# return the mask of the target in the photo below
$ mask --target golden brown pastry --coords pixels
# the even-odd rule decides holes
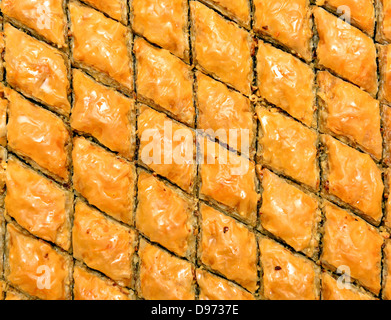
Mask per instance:
[[[254,16],[255,21],[254,25],[254,29],[258,32],[269,37],[290,49],[304,59],[308,61],[312,60],[311,40],[313,35],[312,30],[311,12],[308,0],[254,0],[255,11]]]
[[[231,148],[239,151],[243,154],[251,154],[253,150],[253,144],[255,136],[255,123],[253,115],[253,109],[249,99],[237,92],[231,90],[222,83],[211,78],[198,71],[196,74],[197,79],[198,119],[197,128],[204,130],[209,135],[214,138],[216,137],[220,142],[226,144]]]
[[[71,298],[70,289],[70,280],[71,258],[64,254],[60,253],[42,240],[38,240],[25,234],[13,224],[7,224],[6,244],[7,248],[5,278],[13,285],[32,296],[47,300],[63,300]]]
[[[120,21],[125,24],[128,24],[127,18],[127,0],[84,0],[82,1],[86,3],[105,13],[112,18],[116,20]]]
[[[337,282],[328,272],[322,272],[322,300],[375,300],[372,296],[362,290],[358,289],[351,284],[350,283],[350,287],[339,287]]]
[[[138,131],[140,141],[139,152],[139,157],[142,162],[153,170],[158,174],[166,178],[177,185],[184,190],[190,193],[193,189],[196,175],[195,154],[195,133],[190,129],[171,120],[164,114],[156,111],[144,105],[139,106]]]
[[[191,1],[190,5],[191,9],[191,17],[193,25],[193,41],[194,57],[196,61],[202,69],[232,86],[239,91],[246,95],[251,95],[252,67],[251,52],[252,46],[250,36],[246,31],[227,21],[218,14],[204,5],[197,1]]]
[[[391,102],[391,45],[383,45],[385,46],[378,45],[379,60],[380,80],[379,98],[382,102],[390,104]]]
[[[69,250],[70,246],[70,233],[71,229],[70,214],[73,204],[73,194],[64,190],[46,178],[32,170],[13,157],[8,159],[6,174],[7,194],[6,192],[5,203],[6,214],[12,217],[23,227],[33,234],[43,239],[57,244],[65,250]]]
[[[203,264],[216,271],[228,278],[238,283],[251,292],[255,292],[257,288],[257,247],[255,235],[244,226],[233,219],[218,211],[202,203],[201,208],[201,238],[199,250],[201,260]]]
[[[96,210],[90,207],[82,201],[77,201],[75,207],[74,225],[72,233],[73,247],[73,256],[78,259],[86,263],[90,268],[98,270],[106,275],[120,284],[128,287],[132,285],[133,269],[133,258],[136,235],[133,230],[108,219]]]
[[[199,286],[200,290],[199,299],[202,300],[255,300],[254,296],[248,292],[228,281],[224,279],[210,273],[203,269],[197,269],[197,282]]]
[[[133,165],[121,159],[92,143],[84,138],[79,137],[74,139],[72,155],[73,161],[73,181],[74,189],[87,199],[89,203],[97,207],[106,213],[123,222],[130,224],[133,220],[132,214],[134,199],[134,192],[135,170]]]
[[[136,226],[138,230],[152,241],[156,242],[180,256],[189,256],[194,255],[195,244],[193,235],[195,227],[193,214],[195,207],[192,201],[178,191],[164,183],[152,175],[141,170],[138,179],[138,205],[136,213]]]
[[[259,242],[262,273],[263,281],[262,294],[264,298],[271,300],[319,300],[319,284],[318,276],[319,272],[314,263],[300,256],[293,254],[281,245],[272,240],[265,238],[261,238]]]
[[[365,219],[373,223],[379,224],[382,217],[382,200],[384,188],[381,171],[369,155],[361,153],[353,148],[347,146],[328,135],[322,135],[322,141],[326,149],[327,159],[323,162],[324,172],[324,192],[328,195],[336,197],[354,208],[359,210]]]
[[[23,25],[30,29],[34,30],[36,33],[45,38],[50,42],[55,44],[59,47],[67,47],[65,35],[67,27],[65,22],[67,22],[62,0],[5,0],[1,2],[1,10],[3,14],[10,18],[14,23]]]
[[[250,224],[254,225],[256,221],[256,213],[259,196],[257,192],[255,164],[244,156],[239,156],[223,147],[217,143],[213,142],[206,138],[199,138],[199,144],[200,156],[202,160],[200,171],[201,182],[200,197],[213,202],[229,211],[240,219]]]
[[[320,103],[320,127],[323,132],[329,133],[351,144],[356,145],[373,156],[375,159],[380,160],[382,156],[382,139],[380,125],[380,111],[379,102],[366,93],[355,86],[338,78],[333,76],[328,71],[322,71],[317,74],[317,81],[319,86],[318,95]]]
[[[116,86],[129,93],[133,90],[132,66],[131,55],[128,48],[130,42],[128,29],[120,23],[105,17],[102,13],[71,0],[69,7],[71,21],[72,51],[73,60],[79,65],[93,73],[97,73],[97,77],[104,82]]]
[[[309,256],[312,257],[316,252],[318,244],[317,233],[318,224],[320,220],[320,213],[318,209],[318,200],[313,196],[301,190],[294,185],[279,177],[267,169],[258,167],[260,178],[262,182],[262,205],[259,211],[261,228],[266,230],[291,246],[297,251],[302,251]]]
[[[344,267],[348,267],[351,278],[358,280],[362,285],[376,294],[380,292],[381,263],[383,239],[376,229],[361,219],[331,204],[327,204],[324,209],[326,220],[324,226],[323,249],[321,257],[321,262],[329,268],[336,269]]]
[[[135,142],[134,123],[135,113],[134,100],[130,99],[111,89],[99,84],[79,70],[73,69],[74,103],[71,118],[71,127],[75,130],[86,133],[94,137],[111,150],[117,152],[128,159],[132,159],[134,155]]]
[[[382,298],[386,300],[391,300],[391,278],[390,280],[391,274],[391,241],[387,240],[385,246],[383,250],[383,283]]]
[[[189,42],[187,34],[188,30],[188,2],[185,0],[132,0],[132,7],[133,22],[132,26],[134,31],[143,36],[150,41],[168,50],[177,56],[187,61],[189,60]]]
[[[378,20],[377,35],[376,40],[382,43],[390,42],[391,40],[391,1],[389,0],[379,0],[377,1],[378,9]]]
[[[134,45],[134,49],[137,62],[137,91],[142,101],[164,111],[178,120],[190,126],[194,126],[195,115],[195,111],[193,103],[193,91],[192,77],[189,66],[182,61],[171,54],[166,50],[156,48],[149,44],[141,38],[136,38]]]
[[[376,48],[373,40],[359,30],[334,16],[321,8],[317,7],[314,10],[315,22],[319,38],[317,53],[318,64],[323,67],[332,71],[342,77],[352,82],[372,95],[376,95],[378,88],[377,77]]]
[[[193,266],[188,262],[171,255],[165,251],[154,246],[142,239],[140,245],[139,255],[140,259],[140,267],[139,290],[142,297],[148,300],[195,300],[195,295],[193,281],[193,273],[195,273]]]
[[[316,132],[285,116],[275,110],[269,110],[259,106],[256,111],[261,125],[259,144],[260,144],[260,154],[262,164],[272,168],[278,172],[286,175],[306,185],[315,190],[319,189],[319,169],[317,163],[317,136]]]
[[[20,31],[7,23],[4,27],[5,37],[6,37],[5,64],[8,83],[22,92],[29,97],[33,98],[43,103],[53,110],[63,115],[68,116],[71,108],[68,98],[68,93],[70,88],[67,69],[68,63],[61,52],[29,36],[25,33]]]
[[[374,35],[375,19],[375,11],[374,0],[317,0],[316,4],[320,6],[324,6],[332,11],[336,11],[337,15],[346,19],[351,19],[351,23],[366,33],[371,37]],[[346,11],[347,8],[350,11]]]
[[[387,166],[391,166],[391,109],[390,107],[386,105],[382,105],[381,110],[382,108],[382,120],[383,138],[384,142],[383,146],[383,161]]]
[[[315,108],[315,90],[314,92],[315,78],[314,71],[308,65],[291,55],[263,42],[259,42],[257,58],[257,71],[259,86],[259,92],[262,98],[266,99],[270,103],[282,109],[298,120],[310,127],[315,125],[315,120],[314,116]]]
[[[91,272],[87,271],[87,269],[80,266],[76,265],[73,272],[74,286],[73,288],[74,300],[130,300],[129,293],[127,290],[117,285],[112,281],[106,279]]]
[[[11,150],[30,162],[36,165],[46,173],[53,176],[62,182],[69,182],[69,151],[71,140],[69,130],[61,119],[49,111],[32,103],[24,98],[15,91],[11,90],[7,90],[7,99],[9,99],[7,133],[8,145]]]

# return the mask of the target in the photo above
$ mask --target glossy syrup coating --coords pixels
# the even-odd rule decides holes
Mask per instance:
[[[68,99],[69,85],[67,66],[68,64],[61,52],[29,36],[25,33],[20,31],[7,23],[4,26],[4,30],[6,42],[6,48],[4,57],[8,83],[22,92],[29,97],[33,98],[43,103],[55,111],[65,116],[69,115],[71,107]]]
[[[84,2],[107,14],[109,16],[114,19],[122,22],[127,25],[127,4],[126,0],[81,0]]]
[[[136,227],[146,236],[152,241],[159,243],[171,251],[181,256],[189,256],[194,249],[194,238],[192,237],[194,230],[194,222],[192,216],[195,208],[193,203],[187,198],[152,175],[143,171],[139,173],[138,184],[138,205],[136,213]]]
[[[372,296],[362,290],[359,290],[352,285],[345,287],[340,287],[336,279],[334,279],[328,272],[322,272],[322,300],[330,300],[334,301],[339,300],[375,300]]]
[[[192,192],[196,176],[195,151],[195,133],[190,129],[171,120],[164,114],[156,111],[142,104],[139,109],[140,114],[138,118],[138,131],[140,142],[139,156],[142,162],[158,174],[166,178],[187,192]],[[170,126],[172,129],[172,134],[170,134]],[[168,145],[172,147],[164,147]]]
[[[197,282],[199,286],[200,290],[199,299],[202,300],[255,300],[254,296],[245,290],[222,278],[212,274],[204,269],[197,269]]]
[[[192,1],[190,5],[193,25],[193,36],[194,58],[201,68],[246,95],[250,95],[251,91],[252,71],[251,49],[252,47],[250,35],[244,30],[240,28],[233,23],[227,21],[218,14],[204,5],[197,1]]]
[[[133,18],[133,22],[132,26],[135,32],[142,35],[150,41],[168,50],[177,56],[187,61],[189,60],[189,42],[187,34],[188,24],[187,25],[188,11],[188,6],[187,1],[183,0],[132,0]]]
[[[92,143],[86,138],[75,138],[73,143],[74,147],[72,152],[73,164],[73,183],[75,190],[87,199],[89,203],[115,218],[123,222],[130,224],[132,221],[132,214],[134,198],[134,188],[135,174],[133,165],[121,159]]]
[[[36,32],[36,33],[45,38],[50,42],[55,44],[59,47],[67,47],[65,35],[66,25],[66,15],[63,6],[63,0],[3,0],[0,5],[2,13],[17,23],[20,23]]]
[[[252,153],[254,139],[255,137],[255,121],[253,115],[253,110],[249,99],[241,94],[230,89],[223,84],[200,72],[196,72],[197,80],[198,128],[204,130],[211,136],[218,138],[220,142],[226,144],[231,148],[247,155]],[[208,133],[211,128],[212,132]]]
[[[335,270],[336,268],[348,267],[350,276],[372,292],[378,294],[380,289],[382,248],[383,240],[377,229],[373,227],[361,219],[331,204],[327,204],[324,209],[326,218],[324,226],[323,249],[321,259],[321,263]]]
[[[73,254],[75,258],[84,262],[91,268],[100,271],[121,285],[128,287],[132,285],[133,269],[132,262],[133,258],[136,234],[132,229],[123,226],[107,219],[99,212],[81,201],[77,201],[75,208],[74,222],[72,234],[73,246]]]
[[[279,244],[272,240],[262,237],[259,241],[261,266],[263,278],[263,297],[270,300],[319,300],[319,295],[318,272],[317,268],[313,262],[302,257],[294,254]]]
[[[315,23],[319,38],[317,53],[318,64],[323,67],[332,71],[342,77],[362,88],[373,96],[377,93],[378,87],[377,75],[376,48],[373,40],[356,28],[350,25],[321,8],[317,7],[314,10]]]
[[[379,102],[366,93],[355,86],[338,78],[333,76],[328,71],[322,71],[317,74],[317,81],[319,86],[318,95],[320,102],[320,124],[322,131],[332,134],[354,145],[358,145],[362,149],[372,155],[375,159],[380,160],[382,156],[382,142],[380,112]]]
[[[257,70],[259,86],[259,92],[262,98],[266,99],[267,101],[284,110],[292,116],[310,127],[314,126],[315,98],[315,75],[311,67],[294,57],[294,56],[263,42],[259,42],[257,58]]]
[[[126,158],[132,159],[134,155],[134,129],[134,125],[135,111],[134,100],[128,98],[112,89],[99,84],[78,69],[73,69],[74,103],[71,118],[71,127],[75,130],[89,134],[113,151],[117,152]]]
[[[351,23],[372,37],[374,35],[375,19],[375,11],[374,0],[317,0],[316,4],[320,6],[324,6],[329,9],[336,11],[337,15],[340,16],[351,19]],[[347,8],[350,11],[346,11]]]
[[[249,28],[251,19],[250,14],[250,5],[249,0],[238,0],[234,1],[230,0],[203,0],[203,2],[215,8],[223,13],[232,19]]]
[[[203,264],[216,271],[228,278],[240,284],[251,292],[255,292],[257,288],[257,247],[255,235],[244,226],[233,219],[218,211],[202,203],[201,208],[201,238],[199,251],[201,260]]]
[[[69,146],[71,142],[69,131],[62,120],[51,112],[28,101],[15,91],[11,90],[7,90],[7,99],[9,99],[7,133],[8,145],[10,149],[27,160],[33,162],[38,165],[41,169],[63,182],[69,182]]]
[[[80,64],[85,68],[101,73],[105,76],[112,79],[121,86],[119,87],[128,93],[133,90],[133,82],[130,51],[128,53],[129,36],[129,32],[127,28],[120,23],[105,17],[102,13],[83,5],[70,1],[69,8],[71,21],[72,51],[72,56],[74,61]],[[107,82],[111,84],[113,81],[104,79]]]
[[[294,185],[279,177],[267,169],[258,168],[262,183],[262,205],[259,211],[261,227],[284,241],[291,246],[297,251],[302,251],[311,257],[315,252],[318,243],[316,235],[317,228],[320,218],[317,199],[308,193],[306,193]]]
[[[340,199],[361,212],[364,218],[373,223],[378,224],[382,217],[382,200],[384,188],[381,171],[369,155],[361,153],[351,147],[347,146],[328,135],[322,135],[322,141],[326,149],[327,159],[324,163],[325,173],[325,192]]]
[[[254,16],[255,21],[254,25],[254,29],[258,32],[272,38],[293,51],[305,60],[312,61],[312,55],[311,43],[313,34],[312,30],[311,13],[308,0],[254,0],[255,11]]]
[[[8,281],[14,286],[33,296],[46,300],[63,300],[70,299],[70,276],[71,258],[63,254],[61,254],[44,241],[36,239],[23,233],[13,224],[8,224],[7,229],[6,244],[7,248],[6,267],[5,273]],[[47,284],[50,280],[50,285]]]
[[[377,28],[378,32],[377,37],[377,41],[381,42],[386,43],[391,41],[391,1],[389,0],[378,0],[379,13],[378,14],[379,19],[378,20],[378,26]]]
[[[140,266],[139,291],[142,297],[148,300],[195,300],[193,273],[195,272],[193,267],[189,262],[180,259],[172,255],[167,252],[152,245],[142,239],[140,245],[139,255],[140,261]]]
[[[231,212],[240,219],[250,224],[254,225],[256,221],[256,213],[259,196],[257,192],[255,164],[244,156],[239,156],[216,143],[206,138],[200,138],[198,145],[202,161],[200,172],[201,176],[201,190],[200,188],[201,197],[221,205],[225,209]]]
[[[258,107],[256,111],[261,126],[259,143],[261,160],[262,164],[272,168],[278,172],[288,176],[299,182],[304,184],[315,190],[319,188],[320,181],[319,174],[319,169],[317,163],[317,133],[290,118],[281,114],[274,110],[268,110],[262,107]]]
[[[190,126],[194,126],[195,115],[195,111],[193,103],[193,90],[191,70],[189,66],[166,50],[156,48],[141,38],[136,38],[134,45],[134,50],[137,62],[137,92],[145,102],[165,111],[178,120]]]
[[[129,292],[115,284],[113,281],[107,280],[103,278],[98,276],[94,273],[88,271],[84,268],[79,266],[75,266],[73,272],[74,286],[73,288],[74,300],[118,300],[130,300],[129,296]]]
[[[7,194],[6,192],[5,203],[6,214],[12,217],[23,227],[33,234],[43,239],[57,244],[65,250],[69,250],[70,246],[70,225],[69,216],[73,202],[73,197],[70,192],[64,190],[50,180],[32,170],[13,157],[8,159],[6,174]]]

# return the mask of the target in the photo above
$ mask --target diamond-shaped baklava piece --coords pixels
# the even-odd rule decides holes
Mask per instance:
[[[356,26],[367,34],[371,37],[374,35],[375,19],[375,8],[373,0],[317,0],[316,3],[317,5],[322,6],[334,12],[342,19]]]
[[[136,226],[138,230],[152,241],[156,242],[180,256],[187,257],[194,256],[195,243],[194,232],[195,226],[193,213],[196,205],[182,192],[170,186],[147,172],[140,171],[138,181],[138,205],[136,213]]]
[[[254,121],[253,110],[249,99],[239,93],[232,90],[220,82],[209,77],[198,71],[197,76],[198,122],[197,129],[202,129],[213,138],[217,138],[222,143],[226,144],[231,148],[247,155],[252,154],[256,128],[256,121]]]
[[[282,240],[292,247],[297,251],[301,251],[311,257],[317,252],[318,240],[317,228],[320,221],[320,211],[318,208],[318,200],[313,196],[274,174],[270,170],[258,168],[260,177],[262,181],[262,205],[260,209],[260,224],[261,230],[265,230]]]
[[[315,76],[314,72],[309,66],[293,56],[276,48],[269,44],[259,42],[257,58],[258,63],[257,68],[260,95],[269,102],[282,109],[308,126],[316,126],[316,120],[314,116],[315,108],[315,92],[314,88],[315,82]]]
[[[11,90],[7,90],[7,97],[9,101],[8,112],[7,136],[9,149],[22,157],[27,161],[44,172],[63,182],[68,182],[69,178],[69,150],[71,146],[71,140],[69,130],[60,118],[55,115],[51,112],[32,103],[24,98],[15,91]]]
[[[378,11],[378,20],[377,31],[376,40],[382,43],[390,42],[391,40],[391,0],[379,0],[377,1]]]
[[[139,253],[140,265],[140,274],[138,286],[138,291],[141,296],[148,300],[195,300],[194,281],[194,275],[195,271],[193,266],[188,262],[178,258],[170,254],[165,251],[154,246],[142,239],[140,245]]]
[[[134,100],[127,98],[114,90],[99,84],[79,70],[75,69],[73,73],[74,103],[71,118],[71,127],[77,131],[89,134],[113,151],[117,152],[126,158],[133,159],[135,146],[134,135],[135,135],[134,128],[135,119]]]
[[[378,48],[379,55],[380,85],[379,94],[379,98],[383,103],[391,104],[391,45],[379,45]]]
[[[323,271],[322,276],[322,300],[374,300],[374,298],[363,290],[361,290],[349,283],[343,283],[343,276],[341,276],[341,283],[338,283],[338,280],[334,279],[329,273]]]
[[[319,86],[318,95],[320,107],[320,124],[321,131],[333,135],[346,142],[359,147],[370,154],[376,159],[380,160],[382,156],[382,140],[380,124],[381,123],[379,102],[366,93],[355,86],[338,78],[333,76],[328,71],[320,71],[317,76],[317,81]]]
[[[73,275],[74,282],[73,289],[74,300],[130,300],[130,295],[129,291],[117,285],[112,281],[105,278],[95,272],[88,271],[86,268],[81,266],[81,264],[77,264],[74,268]]]
[[[5,201],[6,214],[14,219],[23,227],[33,234],[43,239],[57,244],[65,250],[69,250],[70,246],[70,233],[71,229],[70,216],[73,205],[73,197],[72,193],[61,188],[53,182],[34,171],[13,157],[8,159],[6,176],[7,191]]]
[[[346,145],[327,135],[322,135],[322,142],[325,148],[326,158],[322,161],[323,173],[324,177],[323,182],[323,193],[334,201],[347,203],[351,207],[359,211],[361,216],[372,223],[379,224],[382,218],[382,201],[384,188],[381,171],[369,155],[360,152]]]
[[[133,22],[132,27],[135,32],[143,36],[150,41],[168,50],[177,56],[188,61],[189,57],[188,22],[188,1],[184,0],[132,0],[133,18]]]
[[[31,37],[25,33],[20,31],[9,24],[5,24],[4,28],[6,40],[5,61],[7,83],[19,90],[29,97],[33,98],[43,103],[55,111],[63,115],[69,115],[71,107],[68,98],[68,92],[70,88],[68,77],[68,63],[62,53],[46,44]]]
[[[296,121],[285,116],[274,110],[269,110],[262,107],[257,107],[257,113],[261,126],[259,143],[261,148],[259,152],[262,164],[294,179],[306,185],[315,190],[319,189],[319,169],[317,163],[317,142],[318,138],[316,132],[304,126]]]
[[[11,19],[13,23],[19,26],[25,26],[50,42],[57,45],[59,47],[65,47],[67,46],[65,37],[67,26],[66,27],[67,20],[64,8],[64,1],[60,0],[3,0],[1,3],[1,10],[4,15]]]
[[[377,54],[375,45],[372,39],[367,36],[359,30],[321,8],[318,7],[314,9],[314,14],[319,40],[317,51],[318,65],[332,71],[342,77],[352,82],[370,93],[370,94],[375,95],[378,89],[377,72]]]
[[[194,56],[195,60],[202,69],[232,86],[239,91],[246,95],[251,95],[252,67],[252,60],[251,55],[252,47],[250,34],[233,23],[226,20],[217,13],[197,1],[191,1],[191,11],[193,27],[192,33]]]
[[[106,84],[112,85],[121,89],[127,93],[132,93],[133,85],[131,54],[129,49],[130,39],[130,32],[125,26],[118,22],[105,17],[102,13],[83,5],[71,1],[69,7],[71,21],[72,51],[73,59],[77,65],[82,67],[87,70]]]
[[[250,0],[234,0],[236,1],[228,0],[201,0],[216,10],[221,11],[225,15],[231,19],[236,21],[247,28],[251,27],[250,26],[251,18],[250,13],[251,9]]]
[[[127,0],[81,0],[84,2],[90,5],[106,14],[112,18],[116,20],[120,21],[125,24],[128,24],[127,7]]]
[[[292,253],[281,245],[274,241],[266,238],[261,238],[259,241],[262,276],[261,282],[262,294],[264,298],[271,300],[315,300],[319,299],[319,279],[318,281],[319,269],[312,261],[306,259],[301,256]]]
[[[71,299],[70,283],[72,259],[65,254],[53,248],[45,242],[32,237],[26,234],[10,222],[7,226],[6,245],[6,252],[5,277],[9,283],[32,296],[47,300],[60,300]]]
[[[121,285],[129,287],[133,285],[133,258],[135,250],[136,234],[134,230],[124,226],[119,223],[109,219],[96,210],[90,207],[82,201],[78,200],[75,206],[74,224],[72,233],[73,247],[73,254],[75,258],[83,262],[88,266],[103,273]]]
[[[140,37],[135,40],[134,49],[137,62],[137,92],[141,100],[166,112],[178,120],[190,126],[194,126],[195,112],[193,101],[193,88],[191,70],[189,66],[166,50],[153,47]]]
[[[325,217],[323,244],[323,251],[321,257],[322,264],[334,270],[340,269],[347,270],[350,277],[358,281],[362,285],[376,294],[380,292],[381,264],[383,239],[377,229],[367,223],[361,219],[331,204],[326,204],[324,209]]]
[[[257,271],[257,245],[255,235],[243,225],[232,218],[202,203],[200,211],[202,219],[200,232],[201,236],[199,247],[199,259],[204,265],[213,270],[238,283],[251,292],[255,292],[258,286],[257,285],[258,276]]]
[[[237,217],[242,220],[253,225],[256,223],[257,209],[258,198],[255,167],[254,163],[244,156],[240,156],[228,150],[217,143],[213,142],[206,138],[200,137],[199,142],[200,157],[201,167],[200,171],[201,175],[201,182],[200,197],[217,205],[230,212]]]
[[[88,200],[90,204],[95,206],[106,213],[119,220],[129,224],[133,221],[134,185],[136,175],[134,165],[110,153],[98,146],[83,138],[76,138],[74,141],[74,148],[72,153],[73,161],[73,182],[75,190]]]
[[[311,47],[312,31],[311,11],[309,5],[309,0],[254,0],[255,13],[254,16],[255,21],[254,26],[255,31],[271,39],[276,41],[294,52],[307,61],[311,61],[313,56]]]
[[[139,154],[140,161],[160,175],[166,178],[181,188],[188,192],[192,192],[195,182],[196,175],[195,152],[195,133],[190,129],[171,120],[164,114],[156,111],[146,106],[140,105],[140,114],[138,118],[138,131],[140,143]]]
[[[199,286],[200,290],[199,299],[202,300],[255,300],[253,296],[248,292],[231,282],[218,276],[214,275],[207,271],[203,269],[197,269],[197,282]]]

